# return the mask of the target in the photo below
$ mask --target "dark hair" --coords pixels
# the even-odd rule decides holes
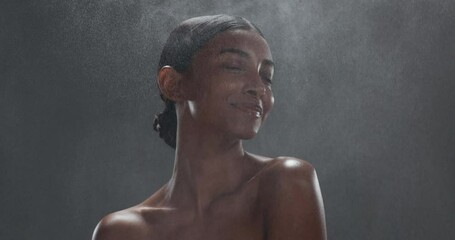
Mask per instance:
[[[211,16],[204,16],[192,18],[184,21],[177,26],[171,33],[162,51],[158,67],[158,71],[165,66],[170,66],[178,72],[183,73],[188,69],[195,53],[205,45],[209,40],[213,38],[219,33],[229,30],[239,29],[252,30],[257,31],[263,38],[263,35],[259,29],[245,18],[226,15],[215,15]],[[170,147],[176,149],[176,140],[177,120],[174,102],[168,99],[160,92],[161,99],[165,102],[165,108],[163,112],[155,116],[153,127]]]

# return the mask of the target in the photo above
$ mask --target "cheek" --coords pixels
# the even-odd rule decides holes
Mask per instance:
[[[265,114],[266,117],[271,111],[273,107],[274,103],[274,97],[272,92],[270,91],[265,97],[264,95],[263,102],[263,106]]]

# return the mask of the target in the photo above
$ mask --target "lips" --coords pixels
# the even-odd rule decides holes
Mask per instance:
[[[243,102],[239,103],[232,103],[231,105],[240,110],[253,116],[257,118],[261,117],[263,113],[263,109],[259,103],[252,103],[246,102]]]

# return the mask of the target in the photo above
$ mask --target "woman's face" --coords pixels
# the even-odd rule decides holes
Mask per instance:
[[[205,126],[221,133],[231,135],[241,139],[249,139],[255,136],[271,109],[274,101],[271,85],[274,70],[271,53],[267,43],[257,32],[253,31],[237,29],[219,33],[194,55],[189,71],[185,76],[192,97],[187,103],[192,117]]]

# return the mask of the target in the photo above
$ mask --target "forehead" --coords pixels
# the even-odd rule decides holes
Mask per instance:
[[[253,57],[255,59],[259,61],[268,60],[272,61],[272,56],[268,45],[265,39],[255,31],[251,30],[236,29],[234,30],[229,30],[218,34],[214,38],[207,42],[207,44],[199,50],[195,56],[195,58],[207,58],[217,56],[225,49],[237,49],[242,51]]]

